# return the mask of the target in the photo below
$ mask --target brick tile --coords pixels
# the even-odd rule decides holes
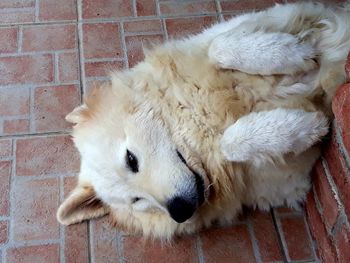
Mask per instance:
[[[335,236],[335,240],[338,250],[338,258],[339,262],[343,263],[347,263],[350,262],[350,251],[349,247],[350,243],[350,232],[348,228],[343,224],[340,228]]]
[[[63,20],[76,20],[77,18],[75,0],[59,0],[61,1],[53,0],[40,0],[39,13],[39,20],[42,21]]]
[[[7,116],[24,115],[29,114],[29,90],[26,88],[19,87],[17,88],[6,88],[0,89],[0,116]]]
[[[349,52],[346,63],[345,67],[345,71],[348,77],[350,78],[350,52]]]
[[[1,72],[0,77],[0,85],[17,84],[44,83],[48,82],[52,82],[53,78],[53,62],[52,55],[48,54],[43,55],[26,55],[14,57],[0,57],[0,68]]]
[[[75,52],[71,53],[63,53],[59,54],[58,63],[59,71],[58,75],[59,74],[58,78],[60,82],[62,82],[75,81],[79,79],[79,67],[78,54]]]
[[[147,44],[148,43],[161,43],[163,40],[163,35],[148,35],[146,36],[129,36],[125,37],[125,39],[127,50],[127,54],[129,63],[129,67],[131,67],[135,65],[142,60],[143,60],[144,56],[142,48],[143,44],[143,42]]]
[[[350,156],[350,83],[346,84],[345,84],[338,89],[333,99],[332,108],[335,116],[336,122],[340,128],[342,137],[347,152]]]
[[[124,65],[124,61],[116,61],[112,62],[86,62],[85,65],[85,76],[88,77],[94,77],[109,76],[109,73],[113,71],[123,69]]]
[[[84,52],[85,58],[113,58],[122,56],[121,41],[119,33],[119,23],[101,23],[97,24],[83,24],[83,34]]]
[[[129,236],[124,238],[124,257],[127,262],[141,262],[145,263],[158,262],[162,262],[165,258],[167,263],[173,263],[184,262],[188,263],[193,262],[198,262],[198,257],[196,252],[196,248],[195,237],[183,237],[177,240],[170,244],[163,244],[159,241],[147,241],[140,237]]]
[[[13,248],[8,249],[6,254],[6,263],[15,263],[19,262],[24,263],[45,263],[49,262],[52,263],[56,263],[60,262],[59,257],[59,244],[51,244],[49,245],[42,245],[32,246]]]
[[[34,94],[34,111],[33,109],[35,129],[37,132],[50,131],[56,131],[65,130],[71,127],[71,124],[65,121],[65,116],[80,104],[80,88],[76,85],[63,85],[65,86],[42,87],[35,89]]]
[[[158,19],[154,20],[144,20],[138,21],[124,22],[124,30],[126,34],[129,33],[133,33],[152,32],[161,32],[162,30],[161,21]]]
[[[0,23],[8,24],[19,23],[25,23],[34,22],[35,20],[35,9],[33,8],[31,9],[15,9],[10,12],[2,13],[1,12],[0,19]]]
[[[304,218],[300,217],[301,218],[285,218],[281,219],[281,224],[283,231],[288,250],[289,257],[293,260],[309,260],[313,259],[313,256],[311,242],[309,239],[304,221]]]
[[[79,156],[70,137],[68,136],[52,136],[48,137],[26,138],[17,140],[16,155],[17,160],[16,167],[16,173],[18,176],[60,173],[73,173],[79,171]]]
[[[0,36],[1,34],[0,43],[0,53],[7,53],[16,52],[18,43],[17,42],[18,28],[16,27],[13,27],[9,28],[0,28]]]
[[[5,216],[9,214],[9,195],[11,167],[12,165],[11,161],[0,161],[0,216]]]
[[[218,229],[212,229],[201,233],[202,246],[204,257],[206,262],[227,262],[244,263],[255,262],[255,258],[253,253],[252,246],[250,239],[249,233],[246,226],[237,226],[232,228]]]
[[[12,141],[9,139],[0,139],[0,158],[6,157],[10,157],[12,154]]]
[[[225,1],[220,1],[221,7],[223,11],[235,11],[252,10],[257,10],[264,9],[268,7],[272,6],[276,3],[283,3],[283,0],[267,0],[263,1],[257,0],[245,0],[231,1],[227,1],[223,0]]]
[[[292,208],[286,207],[280,207],[276,208],[276,209],[279,214],[285,214],[298,212],[300,212]]]
[[[345,161],[339,151],[334,132],[333,132],[331,140],[327,144],[323,153],[327,163],[330,172],[337,186],[341,201],[343,202],[345,211],[349,217],[350,215],[350,185],[349,172],[346,166]]]
[[[156,4],[155,0],[136,0],[136,6],[137,16],[152,16],[156,15]]]
[[[65,249],[64,247],[65,261],[67,262],[84,263],[89,262],[88,243],[88,235],[87,222],[83,223],[77,224],[65,227]],[[64,180],[64,196],[67,197],[70,192],[75,186],[77,181],[77,177],[65,177]]]
[[[2,0],[0,3],[0,8],[19,8],[30,7],[34,7],[35,3],[35,0]]]
[[[52,178],[48,179],[39,179],[28,181],[16,180],[13,187],[14,197],[14,212],[13,225],[14,223],[13,231],[14,239],[18,241],[38,240],[43,239],[55,239],[59,238],[59,225],[56,219],[55,214],[59,204],[59,182],[58,178]]]
[[[169,37],[177,38],[179,37],[201,32],[203,29],[208,27],[218,21],[217,20],[216,17],[212,16],[206,16],[204,17],[187,18],[167,19],[166,22],[166,26]]]
[[[333,193],[330,185],[327,179],[321,162],[319,160],[313,170],[313,180],[317,196],[321,204],[323,211],[324,218],[328,226],[331,228],[334,226],[338,217],[339,211],[338,205]]]
[[[3,244],[7,243],[8,241],[8,230],[9,226],[8,225],[8,221],[0,221],[0,245]]]
[[[92,226],[92,230],[90,233],[91,237],[90,238],[92,243],[91,248],[92,249],[91,254],[92,255],[91,262],[119,262],[120,257],[118,254],[117,247],[116,230],[112,228],[109,223],[108,217],[105,217],[98,219],[91,222]]]
[[[130,0],[82,0],[82,15],[83,19],[104,18],[117,18],[131,16],[132,14],[132,8]]]
[[[283,261],[283,257],[281,251],[278,240],[278,235],[273,222],[272,217],[270,213],[254,212],[252,218],[255,236],[257,240],[262,261],[264,262],[277,261]]]
[[[4,134],[19,134],[28,133],[29,131],[29,120],[23,119],[19,119],[17,120],[4,120],[3,128]]]
[[[22,47],[23,51],[46,51],[68,49],[72,49],[76,47],[76,29],[75,25],[43,25],[38,26],[28,26],[23,28],[23,43]]]
[[[322,262],[332,263],[335,262],[336,257],[335,250],[331,243],[326,231],[325,227],[323,224],[322,219],[317,209],[316,204],[314,198],[313,191],[310,191],[307,196],[306,207],[305,205],[307,217],[310,228],[311,233],[317,244],[316,246],[318,250],[318,255]]]
[[[215,3],[214,1],[186,2],[175,1],[171,2],[161,2],[160,5],[160,10],[163,15],[169,15],[167,14],[175,15],[194,14],[198,13],[203,14],[216,12],[216,8]]]

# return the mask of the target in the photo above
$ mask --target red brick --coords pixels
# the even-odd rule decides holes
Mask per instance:
[[[9,214],[9,198],[10,182],[11,168],[12,164],[11,161],[0,161],[0,216],[5,216]]]
[[[313,180],[317,196],[321,204],[325,221],[330,229],[334,226],[338,217],[339,211],[338,205],[333,192],[325,174],[321,161],[318,161],[313,171]]]
[[[204,256],[206,262],[227,262],[244,263],[255,262],[255,258],[253,252],[252,245],[250,239],[249,233],[246,226],[237,226],[232,228],[218,229],[212,229],[201,233],[202,247],[203,252]]]
[[[76,224],[69,226],[65,228],[65,246],[64,251],[65,257],[65,261],[68,262],[84,263],[89,262],[88,243],[88,234],[87,223]],[[70,192],[75,186],[77,181],[77,177],[65,177],[64,180],[64,196],[67,197]]]
[[[0,158],[9,157],[12,155],[12,141],[9,139],[1,139],[0,142]]]
[[[283,3],[283,1],[281,0],[267,0],[263,1],[257,0],[240,0],[236,1],[220,1],[222,10],[225,11],[235,11],[250,10],[254,9],[255,10],[264,9],[268,7],[272,6],[276,3]]]
[[[332,108],[335,116],[336,122],[338,125],[340,129],[342,137],[347,152],[350,156],[350,83],[346,84],[345,84],[338,89],[333,99]]]
[[[28,133],[29,131],[29,120],[23,119],[20,119],[16,120],[4,120],[3,129],[4,133],[7,134],[13,134]]]
[[[0,8],[19,8],[30,7],[34,7],[35,1],[35,0],[1,0],[0,4]]]
[[[34,111],[33,109],[34,118],[35,130],[39,132],[48,131],[54,131],[65,130],[71,127],[71,124],[65,121],[65,116],[80,104],[80,90],[78,86],[74,85],[63,85],[65,86],[44,87],[36,88],[34,94]]]
[[[273,222],[272,217],[270,213],[254,212],[252,217],[255,236],[257,240],[262,261],[264,262],[277,261],[283,261],[283,257],[281,251],[278,240],[278,235]]]
[[[161,21],[157,19],[158,20],[144,20],[138,21],[124,22],[124,30],[126,34],[129,33],[139,33],[148,32],[146,33],[153,32],[161,32],[162,30]]]
[[[316,240],[319,257],[323,263],[324,262],[331,263],[335,262],[336,257],[335,250],[331,243],[326,231],[325,227],[323,224],[321,216],[318,212],[314,198],[313,192],[312,191],[307,195],[306,210],[307,216],[312,236]]]
[[[113,58],[122,56],[121,41],[119,33],[119,23],[100,23],[98,24],[83,24],[83,31],[84,35],[83,39],[84,47],[84,52],[85,58]]]
[[[4,88],[0,90],[0,116],[7,116],[24,115],[29,114],[29,92],[27,88],[17,87],[19,88]]]
[[[292,208],[286,207],[280,207],[276,208],[276,209],[279,214],[285,214],[298,212],[300,212]]]
[[[333,178],[338,189],[338,193],[342,202],[343,202],[345,210],[348,216],[350,216],[350,185],[349,172],[346,167],[345,161],[339,151],[334,132],[333,132],[331,140],[327,144],[323,153],[328,165],[329,170]]]
[[[3,244],[7,243],[8,241],[8,221],[0,221],[0,245]]]
[[[25,247],[11,248],[7,250],[6,257],[6,263],[16,263],[18,262],[23,263],[45,263],[49,262],[52,263],[56,263],[60,262],[59,257],[59,244],[50,244],[48,245],[27,246]]]
[[[48,137],[25,138],[17,140],[16,155],[17,160],[16,165],[16,174],[19,176],[28,175],[32,175],[64,173],[71,173],[79,171],[79,156],[70,137],[68,136],[52,136]]]
[[[124,65],[124,61],[116,61],[110,62],[106,61],[108,62],[86,62],[85,65],[85,76],[88,77],[94,77],[109,76],[110,72],[117,70],[123,69]]]
[[[116,230],[111,227],[109,223],[108,217],[105,217],[98,219],[91,222],[92,226],[92,230],[90,233],[91,237],[90,238],[92,243],[91,248],[92,249],[91,254],[92,255],[91,262],[119,262],[120,255],[118,254],[117,247]]]
[[[0,79],[0,85],[14,84],[18,84],[41,83],[52,82],[53,78],[53,62],[52,55],[48,54],[43,55],[26,55],[14,57],[0,57],[0,66],[1,70]]]
[[[143,49],[142,51],[143,42],[148,43],[160,43],[164,40],[162,35],[148,35],[146,36],[129,36],[125,37],[125,39],[127,50],[127,54],[129,63],[129,67],[131,67],[135,65],[139,62],[144,59]]]
[[[142,263],[162,262],[165,258],[167,263],[173,263],[184,262],[188,263],[193,262],[198,262],[198,257],[196,253],[196,248],[195,237],[183,237],[179,239],[174,241],[170,244],[163,244],[159,241],[147,241],[141,237],[136,237],[130,236],[124,238],[124,257],[127,262],[144,262]]]
[[[0,28],[0,36],[1,34],[0,43],[0,53],[7,53],[16,52],[17,50],[18,43],[17,42],[18,28],[16,27],[12,27],[10,28]]]
[[[338,249],[338,258],[339,262],[343,263],[347,263],[350,262],[350,232],[348,228],[343,224],[340,228],[335,236],[335,239],[336,245]]]
[[[350,78],[350,51],[347,58],[347,61],[345,67],[345,71],[348,77]]]
[[[310,239],[309,239],[303,217],[298,218],[285,218],[281,219],[281,223],[285,239],[288,249],[288,253],[291,260],[309,260],[313,259],[312,247]]]
[[[41,21],[62,20],[76,20],[77,18],[75,0],[59,0],[61,1],[53,0],[40,0],[39,13],[39,20]]]
[[[102,18],[117,18],[131,16],[132,14],[132,8],[130,0],[83,0],[82,3],[83,11],[82,13],[83,19]]]
[[[167,31],[169,36],[175,38],[201,32],[203,29],[208,27],[218,21],[217,20],[216,17],[212,16],[206,16],[204,17],[187,18],[167,19],[166,21],[166,25]]]
[[[75,52],[71,53],[63,53],[59,54],[58,64],[59,70],[59,75],[58,77],[60,82],[62,82],[75,81],[79,79],[79,67],[78,54]]]
[[[156,15],[156,4],[155,0],[136,0],[136,6],[137,16],[152,16]]]
[[[29,26],[23,28],[23,43],[22,47],[23,51],[46,51],[68,49],[72,49],[76,47],[76,29],[75,25],[41,25],[37,26]]]
[[[15,9],[10,11],[12,12],[1,13],[0,18],[0,23],[10,24],[19,23],[25,23],[34,22],[35,20],[35,10],[34,8],[32,9]]]
[[[161,13],[167,15],[167,14],[176,15],[193,14],[198,13],[202,14],[203,13],[207,13],[216,12],[216,9],[214,1],[210,1],[204,2],[205,1],[197,2],[185,2],[175,1],[173,2],[161,2],[160,5],[160,9]]]
[[[13,186],[14,198],[13,208],[14,213],[13,222],[13,231],[14,239],[18,241],[22,241],[46,239],[59,239],[59,225],[55,217],[55,214],[59,204],[59,183],[58,178],[51,178],[49,179],[37,179],[29,181],[16,180]]]

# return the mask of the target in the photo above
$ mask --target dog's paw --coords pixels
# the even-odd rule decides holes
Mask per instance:
[[[263,32],[247,33],[228,32],[219,36],[212,41],[208,51],[209,60],[217,66],[223,68],[237,70],[251,74],[271,75],[274,74],[293,74],[297,72],[313,70],[317,65],[313,59],[315,56],[315,49],[309,44],[300,42],[298,38],[290,34],[282,33],[267,33]]]

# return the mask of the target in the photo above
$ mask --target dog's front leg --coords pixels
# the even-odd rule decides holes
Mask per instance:
[[[278,108],[270,111],[254,112],[247,115],[239,119],[232,125],[226,129],[221,140],[221,151],[228,160],[238,162],[252,162],[256,164],[263,163],[277,159],[283,159],[283,155],[290,153],[298,154],[306,150],[323,137],[328,131],[328,120],[322,113],[316,112],[306,112],[302,110]]]
[[[314,60],[311,59],[315,57],[315,52],[313,48],[310,44],[304,43],[295,36],[290,34],[275,32],[270,33],[261,31],[255,32],[250,32],[248,27],[246,31],[243,24],[241,28],[226,32],[216,37],[212,42],[209,48],[208,53],[210,61],[219,67],[226,69],[232,69],[237,70],[251,74],[269,75],[276,74],[291,74],[302,71],[307,71],[315,68],[316,64]]]

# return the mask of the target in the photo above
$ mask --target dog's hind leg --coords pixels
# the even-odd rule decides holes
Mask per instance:
[[[221,150],[224,156],[230,161],[251,163],[255,165],[263,164],[267,162],[274,162],[274,160],[282,160],[287,153],[298,154],[306,150],[321,139],[328,131],[328,120],[322,113],[316,112],[307,112],[302,110],[278,108],[270,111],[254,112],[247,115],[239,119],[232,125],[226,129],[221,140]]]
[[[210,61],[217,66],[226,69],[230,69],[237,70],[251,74],[269,75],[276,74],[292,74],[298,72],[303,72],[311,70],[317,66],[314,60],[315,52],[311,44],[303,42],[295,36],[287,33],[272,32],[270,33],[261,31],[249,33],[243,30],[234,30],[221,34],[214,39],[209,47],[208,54]]]

